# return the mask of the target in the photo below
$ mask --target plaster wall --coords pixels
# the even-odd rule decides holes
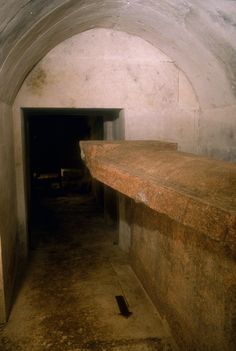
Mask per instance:
[[[214,107],[204,109],[200,106],[192,85],[186,76],[169,57],[142,39],[125,33],[109,29],[93,29],[74,36],[60,44],[47,54],[36,66],[27,77],[19,92],[14,104],[14,116],[19,116],[20,107],[33,107],[120,108],[124,109],[125,139],[157,139],[178,142],[180,150],[209,156],[230,161],[236,161],[236,148],[235,144],[236,126],[236,104],[218,108]],[[202,85],[202,90],[207,89]]]
[[[193,90],[185,75],[178,69],[173,61],[160,51],[140,38],[121,32],[108,29],[94,29],[75,36],[62,43],[52,50],[31,72],[21,88],[14,105],[15,115],[21,107],[49,107],[120,108],[124,108],[125,130],[125,139],[164,139],[177,141],[183,150],[192,152],[196,151],[197,137],[196,127],[197,123],[199,106]]]
[[[0,243],[0,277],[0,323],[3,323],[5,320],[6,319],[5,314],[5,300],[4,287],[3,274],[3,270],[2,253],[2,245],[0,241]]]
[[[13,118],[13,132],[14,146],[15,166],[16,188],[16,194],[17,202],[16,200],[17,218],[17,228],[19,245],[20,251],[20,255],[24,261],[27,258],[28,252],[28,229],[27,202],[28,198],[27,197],[27,181],[28,181],[26,169],[26,145],[25,130],[27,127],[23,120],[23,115],[21,110],[19,110],[18,118]]]
[[[176,62],[178,66],[186,73],[196,90],[201,106],[205,108],[211,108],[235,104],[235,76],[235,49],[236,37],[235,22],[236,10],[235,1],[223,0],[160,0],[156,1],[150,0],[135,1],[121,0],[92,0],[88,1],[56,0],[46,1],[12,0],[8,1],[0,0],[0,39],[1,43],[0,52],[0,79],[5,82],[0,87],[1,100],[10,102],[14,100],[20,86],[32,67],[54,47],[59,43],[75,34],[94,28],[110,28],[126,32],[141,37],[162,50]]]
[[[16,273],[16,267],[17,257],[19,252],[17,230],[16,203],[15,170],[14,172],[15,163],[14,156],[11,107],[3,103],[0,103],[0,211],[1,215],[0,220],[0,238],[1,246],[0,253],[1,253],[0,266],[0,322],[4,322],[8,315],[11,303]]]
[[[207,155],[216,159],[226,160],[227,161],[236,162],[236,104],[231,106],[227,106],[223,108],[218,108],[202,110],[200,113],[199,124],[199,136],[198,153],[200,154]]]

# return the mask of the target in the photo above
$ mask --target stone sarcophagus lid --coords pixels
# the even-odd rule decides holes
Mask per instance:
[[[179,152],[175,143],[152,141],[82,141],[81,146],[82,157],[94,178],[117,191],[123,199],[122,203],[126,205],[123,215],[128,211],[131,237],[129,254],[133,268],[162,315],[166,318],[181,349],[201,351],[209,350],[220,351],[236,351],[236,331],[235,327],[236,305],[236,164],[213,160],[205,157]]]

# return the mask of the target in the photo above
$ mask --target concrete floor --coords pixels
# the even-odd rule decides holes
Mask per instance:
[[[25,277],[17,295],[9,321],[0,331],[0,350],[16,351],[61,350],[70,351],[74,350],[81,351],[89,350],[108,351],[147,351],[176,350],[175,345],[168,331],[168,327],[163,322],[143,289],[129,265],[127,256],[114,244],[116,235],[115,230],[105,225],[102,212],[96,206],[92,198],[88,196],[70,195],[71,196],[49,197],[43,201],[34,219],[33,240],[33,247],[28,268]],[[115,298],[116,295],[124,295],[128,303],[132,314],[128,319],[121,315]]]

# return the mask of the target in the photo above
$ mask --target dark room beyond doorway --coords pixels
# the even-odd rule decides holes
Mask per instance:
[[[48,222],[50,215],[45,213],[45,202],[49,198],[77,196],[93,196],[102,208],[103,206],[104,189],[102,185],[93,180],[81,158],[79,144],[80,140],[93,140],[116,139],[116,134],[117,120],[119,120],[120,110],[114,109],[23,109],[24,117],[26,145],[26,172],[28,187],[28,215],[29,241],[31,249],[36,247],[41,239],[33,237],[34,230],[35,226],[40,226],[40,222]]]

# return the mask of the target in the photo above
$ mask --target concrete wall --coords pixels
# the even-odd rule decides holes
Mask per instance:
[[[2,252],[2,244],[0,240],[0,323],[1,323],[5,322],[6,318],[5,303],[4,285],[3,276],[3,269]]]
[[[167,319],[172,331],[181,350],[202,351],[232,351],[236,349],[235,315],[236,311],[236,271],[234,259],[229,256],[223,246],[200,233],[182,225],[161,214],[154,211],[144,205],[136,203],[121,194],[120,208],[128,214],[128,218],[122,217],[121,229],[126,229],[120,233],[120,246],[130,252],[131,264],[140,280],[160,312],[163,318]],[[127,232],[131,238],[131,242],[124,245],[124,236]]]
[[[165,139],[179,142],[180,148],[186,151],[196,152],[197,144],[197,134],[196,130],[199,106],[192,88],[186,77],[176,66],[174,62],[160,51],[140,38],[121,32],[105,29],[94,29],[75,36],[60,44],[47,55],[33,70],[25,81],[15,101],[14,108],[16,114],[20,107],[41,107],[48,106],[52,107],[117,108],[123,108],[125,121],[125,138],[130,139]]]
[[[8,315],[11,303],[16,272],[16,268],[19,249],[17,231],[16,204],[15,169],[14,150],[13,145],[12,120],[11,107],[2,103],[0,105],[0,240],[1,244],[0,253],[1,253],[0,264],[0,323],[5,321]]]
[[[220,159],[232,162],[236,162],[236,104],[231,106],[203,110],[200,112],[199,125],[199,140],[198,153],[200,154],[207,155],[216,159]]]
[[[9,103],[13,101],[20,86],[31,69],[55,46],[75,34],[94,28],[113,28],[140,37],[160,49],[173,59],[182,70],[186,72],[195,89],[202,108],[225,107],[236,103],[236,71],[235,66],[236,44],[236,31],[235,22],[236,12],[235,1],[223,0],[157,0],[134,1],[122,0],[98,0],[82,1],[62,0],[40,1],[16,0],[2,1],[0,3],[0,39],[1,43],[0,52],[0,79],[5,83],[0,86],[0,99]]]
[[[206,155],[219,159],[230,161],[236,161],[236,148],[235,144],[236,126],[236,105],[227,105],[219,107],[199,106],[194,90],[186,76],[169,57],[140,38],[109,29],[93,29],[75,36],[63,42],[46,55],[31,72],[25,81],[15,101],[14,108],[16,116],[20,107],[69,107],[124,108],[125,134],[126,139],[157,139],[178,142],[180,150]]]

